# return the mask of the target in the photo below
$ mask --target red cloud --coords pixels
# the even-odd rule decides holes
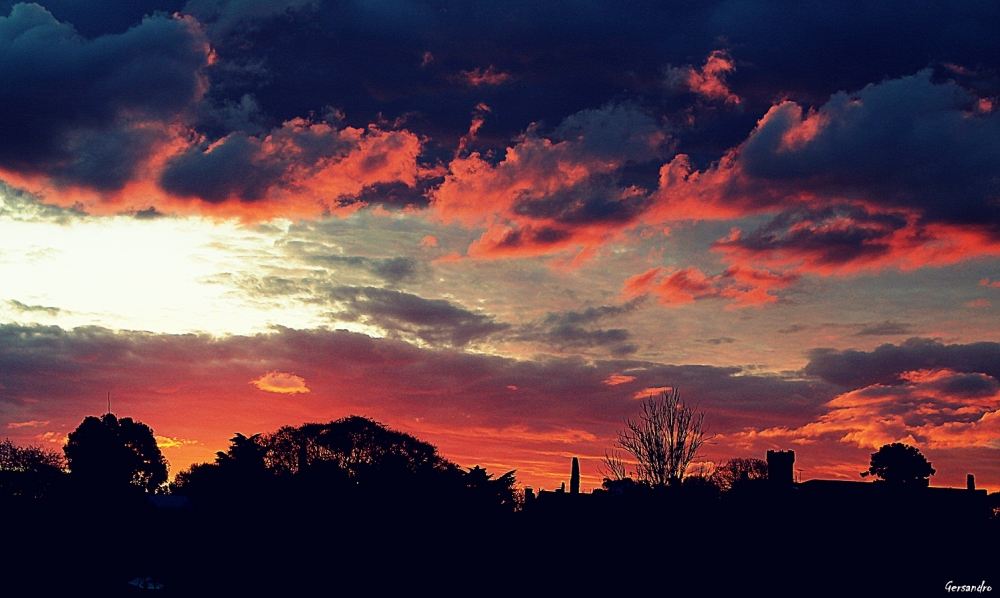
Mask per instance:
[[[328,122],[295,118],[260,138],[237,132],[203,147],[204,140],[191,141],[193,132],[179,124],[162,129],[162,142],[139,170],[137,177],[115,192],[57,185],[46,177],[21,175],[10,171],[0,173],[10,184],[28,190],[48,203],[67,206],[82,205],[91,213],[111,213],[155,207],[160,211],[242,218],[251,221],[279,216],[296,217],[315,216],[325,212],[348,213],[361,206],[347,201],[370,186],[382,183],[402,183],[411,187],[430,173],[415,163],[423,144],[417,136],[405,130],[385,131],[373,125],[365,129],[350,127],[340,128]]]
[[[815,421],[795,429],[774,428],[754,433],[761,436],[788,439],[815,439],[828,436],[841,442],[852,443],[862,448],[876,449],[884,444],[899,442],[939,449],[968,448],[1000,449],[1000,382],[984,374],[964,374],[949,370],[922,370],[901,375],[903,384],[891,386],[875,385],[844,393],[826,404],[829,410]]]
[[[715,50],[710,53],[703,67],[699,70],[690,65],[678,68],[669,68],[667,72],[667,85],[674,89],[689,91],[702,96],[710,100],[721,100],[728,104],[738,104],[741,100],[728,89],[725,79],[726,74],[735,71],[735,64],[727,52],[723,50]]]
[[[294,374],[275,371],[271,371],[260,377],[251,381],[250,383],[263,391],[282,394],[301,394],[310,392],[303,378]]]
[[[679,270],[656,268],[626,280],[622,293],[624,297],[630,298],[651,292],[659,297],[658,302],[665,304],[684,304],[712,298],[730,300],[730,307],[742,307],[767,304],[779,300],[770,291],[786,287],[798,279],[797,273],[783,274],[743,267],[735,266],[714,277],[708,277],[696,268],[690,267]],[[666,273],[658,283],[653,279]]]
[[[497,70],[491,64],[487,69],[483,70],[478,67],[472,70],[464,70],[460,72],[460,77],[467,85],[474,86],[486,85],[493,86],[500,85],[512,79],[510,74],[501,72]]]
[[[450,164],[444,182],[431,192],[431,204],[436,216],[446,222],[459,222],[467,226],[487,226],[489,230],[469,248],[469,255],[483,258],[540,255],[571,249],[587,249],[602,245],[636,222],[648,203],[647,193],[635,187],[621,188],[610,186],[600,177],[611,174],[630,161],[647,161],[653,158],[667,139],[666,135],[650,117],[630,107],[613,106],[600,110],[584,111],[565,120],[552,139],[539,136],[536,129],[531,129],[495,164],[478,152],[456,157]]]

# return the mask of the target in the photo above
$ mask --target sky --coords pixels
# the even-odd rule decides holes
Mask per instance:
[[[799,477],[858,480],[878,446],[897,441],[917,446],[937,468],[931,484],[962,487],[969,472],[981,487],[1000,492],[1000,41],[1000,7],[991,2],[715,0],[695,3],[366,0],[49,0],[31,4],[0,2],[0,435],[57,451],[84,417],[111,410],[152,426],[173,475],[226,449],[230,437],[361,414],[435,444],[448,460],[500,474],[515,468],[520,484],[552,490],[569,477],[571,456],[580,456],[584,490],[601,485],[601,459],[645,398],[671,387],[704,415],[711,435],[697,460],[700,467],[792,448]]]

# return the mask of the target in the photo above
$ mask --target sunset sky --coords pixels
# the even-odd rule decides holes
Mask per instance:
[[[456,464],[516,472],[520,484],[552,489],[568,478],[571,456],[580,456],[584,490],[600,485],[599,461],[645,396],[671,386],[702,411],[714,437],[699,462],[763,456],[767,449],[794,449],[802,478],[857,479],[878,446],[897,441],[916,445],[937,469],[932,485],[964,486],[967,472],[990,491],[1000,491],[1000,56],[1000,7],[993,1],[856,3],[839,1],[565,2],[418,0],[50,0],[29,4],[0,1],[0,437],[57,451],[82,418],[111,410],[151,425],[174,474],[227,448],[229,437],[359,414],[429,441]]]

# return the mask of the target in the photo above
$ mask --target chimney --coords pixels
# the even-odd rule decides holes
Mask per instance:
[[[967,474],[967,489],[970,490],[976,490],[974,475],[972,474]]]
[[[570,494],[580,494],[580,471],[579,462],[577,457],[572,457],[572,464],[570,486]]]

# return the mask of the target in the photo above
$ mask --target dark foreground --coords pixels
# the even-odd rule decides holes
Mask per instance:
[[[148,578],[164,586],[153,595],[195,596],[340,595],[346,592],[380,595],[423,592],[472,595],[567,594],[633,596],[774,594],[778,595],[944,595],[946,583],[973,585],[984,581],[1000,593],[998,521],[945,515],[928,516],[904,505],[873,509],[818,509],[771,496],[724,501],[665,495],[597,500],[567,496],[511,514],[482,514],[453,505],[405,501],[383,496],[355,497],[349,501],[317,498],[308,504],[271,499],[188,509],[160,509],[134,503],[7,503],[3,505],[2,595],[112,596],[150,593],[127,584],[131,579]]]

